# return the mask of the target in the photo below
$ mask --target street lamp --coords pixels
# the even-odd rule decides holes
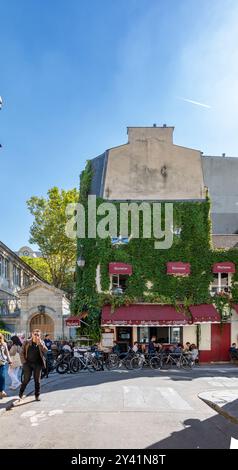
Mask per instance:
[[[83,268],[85,265],[85,260],[83,256],[79,256],[79,258],[77,260],[77,265],[79,268]]]

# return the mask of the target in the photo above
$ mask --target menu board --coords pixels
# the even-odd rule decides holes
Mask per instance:
[[[102,346],[105,347],[112,347],[113,345],[113,340],[114,334],[112,333],[103,333],[102,336]]]

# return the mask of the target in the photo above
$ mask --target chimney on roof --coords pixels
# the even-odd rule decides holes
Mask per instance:
[[[222,153],[222,157],[226,157],[226,153]]]

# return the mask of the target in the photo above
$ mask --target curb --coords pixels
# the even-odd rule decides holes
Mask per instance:
[[[220,407],[216,404],[206,399],[198,397],[210,407],[216,411],[217,413],[221,415],[228,420],[233,424],[238,424],[238,418],[235,417],[229,413],[225,411]]]
[[[238,417],[235,416],[229,412],[225,410],[224,409],[224,408],[220,406],[216,403],[215,402],[210,400],[207,398],[201,397],[199,393],[197,397],[201,400],[211,408],[217,412],[218,414],[222,415],[222,416],[233,424],[238,424]]]

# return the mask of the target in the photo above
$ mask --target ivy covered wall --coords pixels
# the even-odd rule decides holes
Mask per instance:
[[[174,214],[174,225],[181,227],[181,236],[174,235],[174,240],[170,249],[154,249],[154,238],[146,239],[142,237],[142,213],[140,217],[140,238],[131,240],[127,245],[113,246],[109,237],[105,239],[98,238],[94,239],[84,238],[78,240],[78,256],[83,255],[86,261],[84,269],[77,268],[76,295],[72,306],[75,314],[80,313],[84,305],[87,305],[91,318],[97,317],[103,304],[111,304],[113,309],[118,305],[140,302],[163,303],[177,305],[182,304],[186,306],[203,303],[215,303],[220,311],[224,304],[230,304],[232,300],[222,296],[210,297],[209,286],[213,278],[212,271],[212,266],[215,262],[232,261],[238,266],[238,250],[213,250],[211,242],[210,204],[209,198],[200,202],[175,202],[173,206]],[[128,263],[133,266],[133,274],[128,277],[128,284],[125,294],[119,296],[96,292],[96,268],[100,263],[101,279],[101,286],[103,291],[108,291],[110,282],[108,268],[108,264],[115,261]],[[89,191],[92,174],[90,160],[81,176],[80,186],[81,190],[80,202],[84,204],[86,213],[86,234],[87,232],[87,196]],[[191,274],[187,277],[177,277],[166,274],[166,264],[170,261],[179,261],[191,263]],[[234,302],[238,302],[238,288],[235,284],[238,280],[238,271],[233,277],[232,295]],[[149,280],[154,286],[150,289],[146,286]],[[101,203],[103,199],[97,198],[97,206]],[[115,206],[119,208],[119,202],[115,202]],[[105,216],[98,216],[98,221]]]

